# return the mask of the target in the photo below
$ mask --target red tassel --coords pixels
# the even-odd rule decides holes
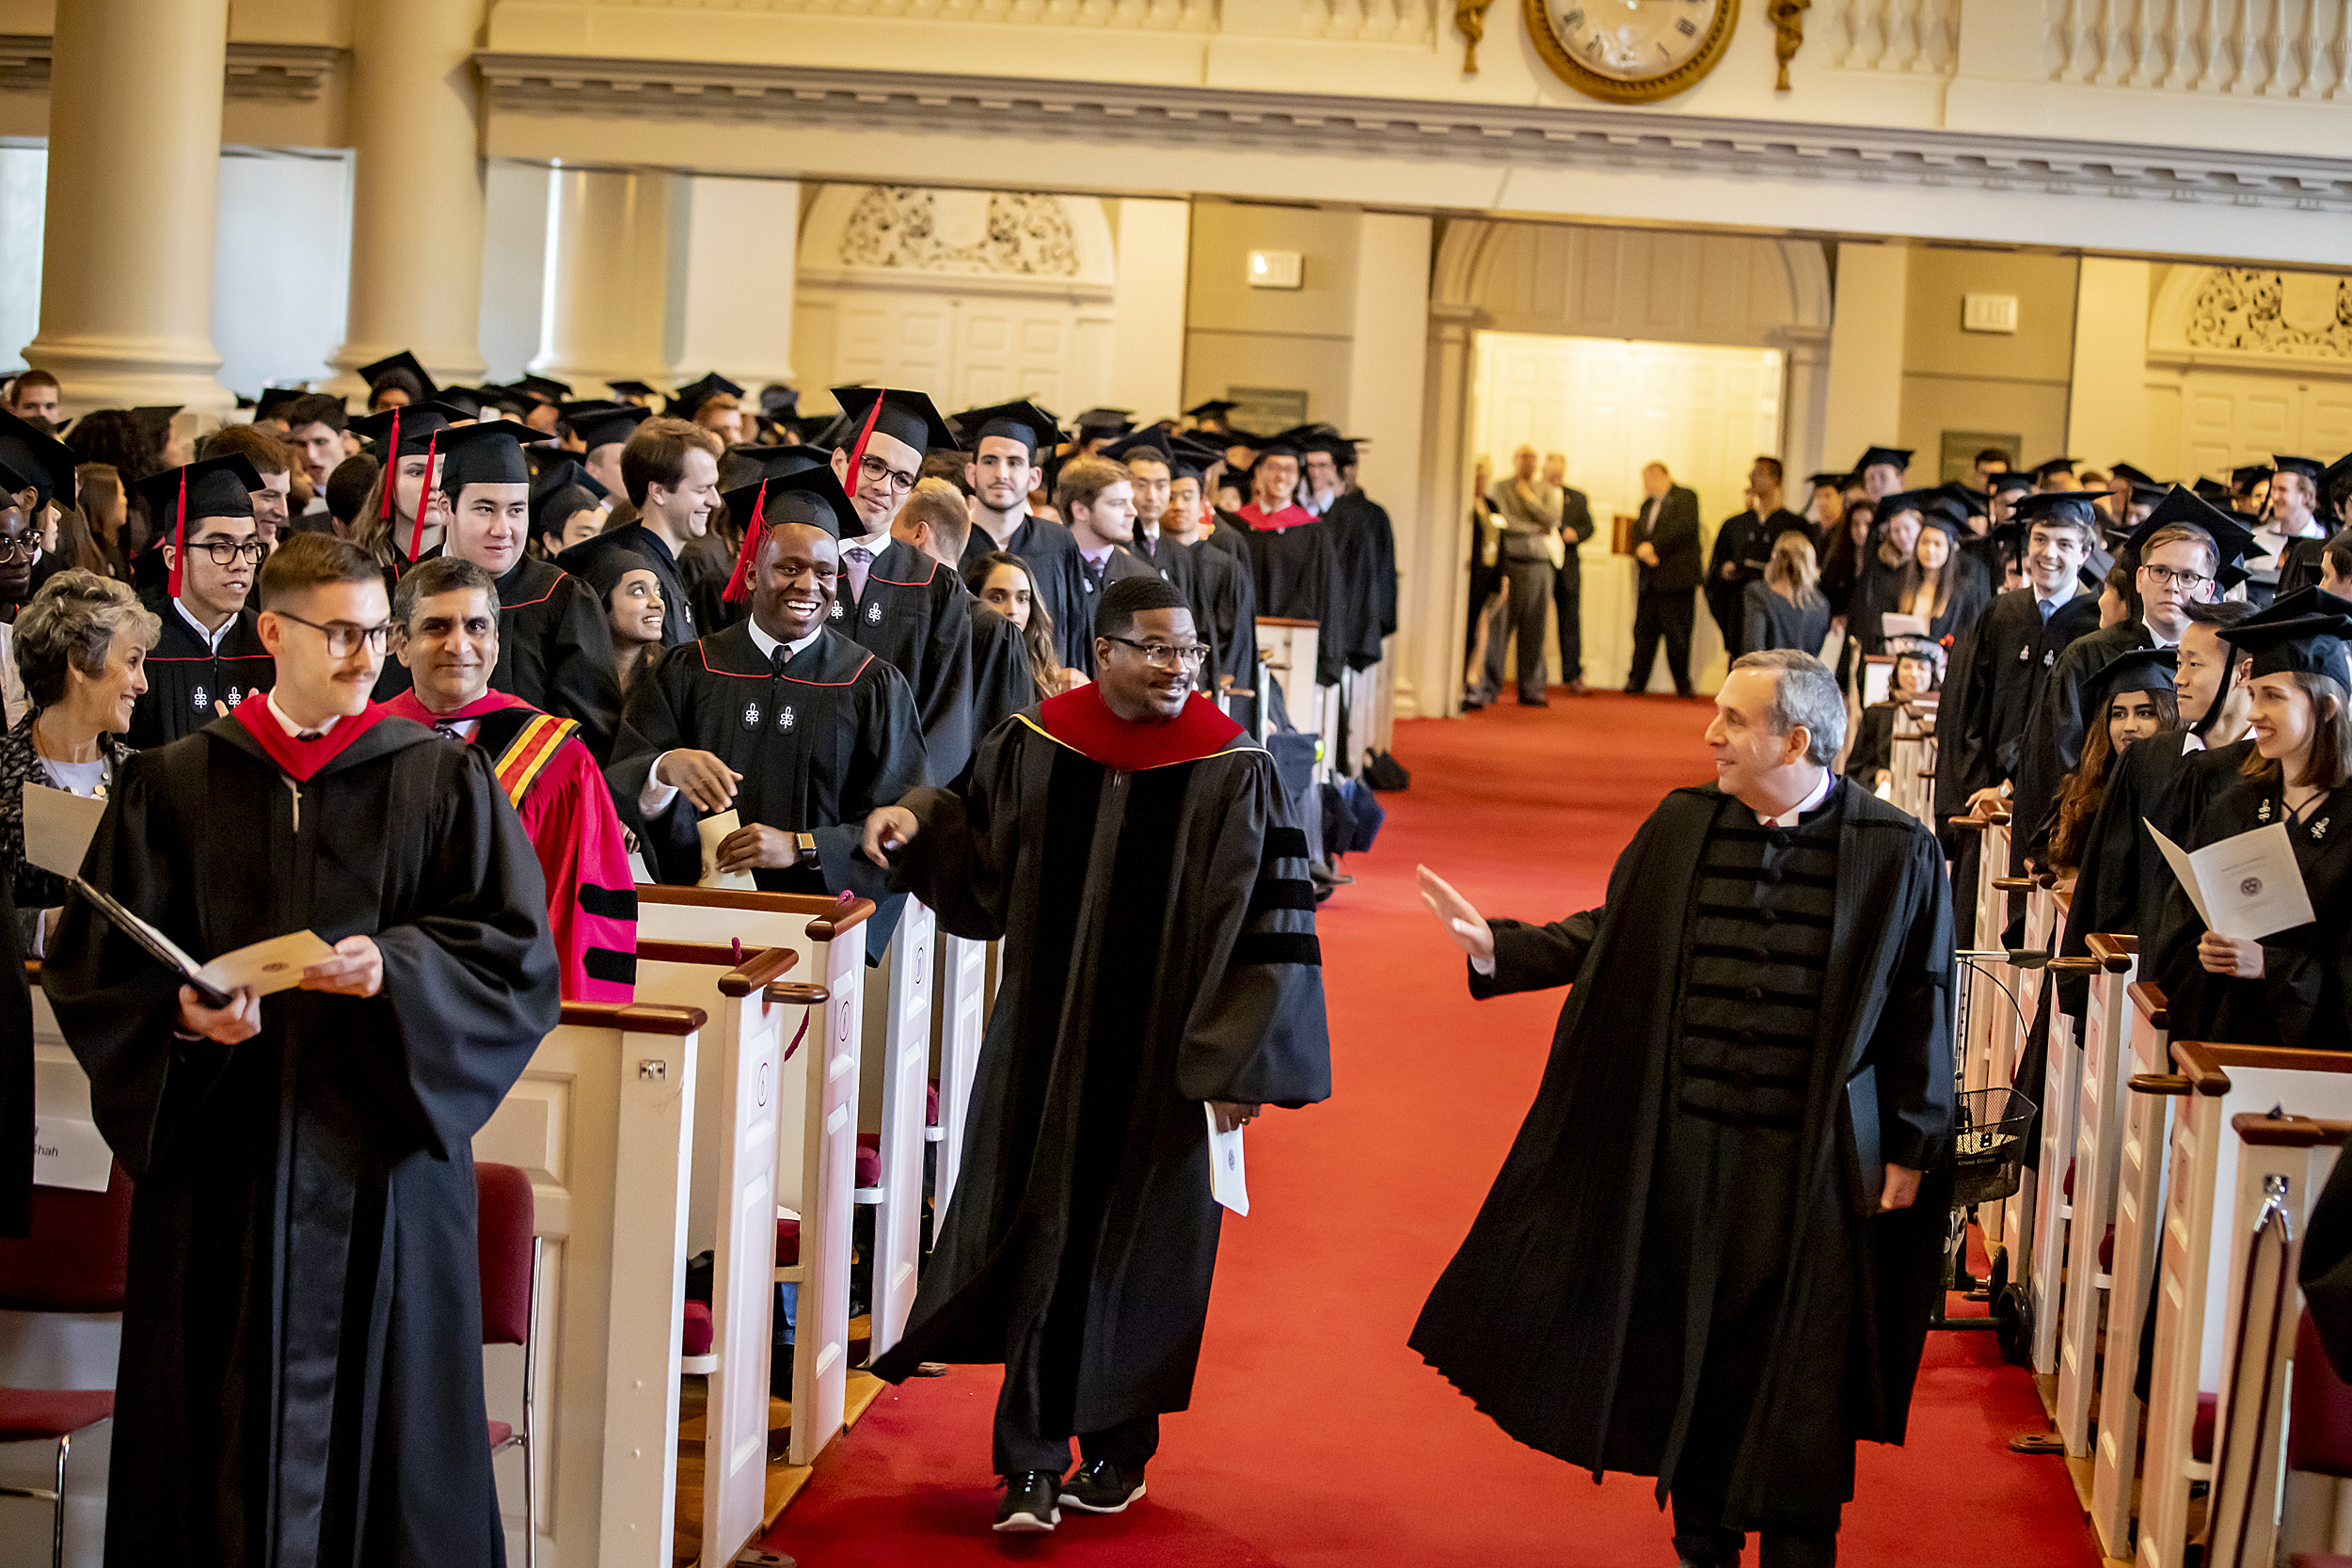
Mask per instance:
[[[762,478],[751,518],[743,519],[743,537],[733,571],[723,594],[723,602],[741,602],[749,597],[749,580],[754,568],[758,541],[764,536],[764,502],[768,481]]]
[[[434,468],[437,439],[437,429],[429,434],[423,479],[412,526],[412,535],[407,553],[411,561],[417,560],[420,554],[425,516],[434,486]]]
[[[187,499],[187,481],[185,467],[180,470],[174,532],[174,548],[167,589],[169,596],[175,599],[181,595],[184,570],[186,546],[184,527]]]
[[[399,406],[395,405],[392,410],[393,418],[391,422],[379,518],[387,521],[393,516],[393,502],[400,441],[399,420]]]

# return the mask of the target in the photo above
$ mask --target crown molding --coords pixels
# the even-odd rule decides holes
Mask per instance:
[[[294,103],[316,101],[329,77],[342,67],[348,51],[331,45],[242,42],[231,40],[226,49],[225,95],[229,100]],[[50,87],[54,44],[50,35],[0,34],[0,91],[44,92]]]
[[[1968,133],[1682,116],[1654,111],[1384,99],[1175,86],[840,70],[800,66],[604,58],[486,51],[474,55],[494,112],[923,130],[948,137],[1011,135],[1195,150],[1257,150],[1530,167],[1723,175],[2124,198],[2315,212],[2352,212],[2352,167],[2336,159]]]

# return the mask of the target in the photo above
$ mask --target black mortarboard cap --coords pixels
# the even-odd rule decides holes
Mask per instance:
[[[441,388],[437,400],[467,411],[467,417],[494,419],[511,415],[519,420],[527,416],[533,405],[533,400],[509,388],[489,384],[474,387],[453,387]]]
[[[2028,470],[2039,481],[2045,481],[2054,474],[2071,474],[2077,466],[2077,460],[2071,457],[2059,456],[2043,461]]]
[[[2316,487],[2321,482],[2326,467],[2314,459],[2299,456],[2273,455],[2274,473],[2294,473],[2301,475]]]
[[[1988,483],[1989,492],[1997,495],[2010,492],[2028,491],[2034,489],[2034,477],[2028,472],[2011,469],[1990,476]]]
[[[378,461],[389,462],[396,456],[422,456],[436,433],[445,432],[458,421],[474,417],[453,403],[436,400],[352,419],[347,428],[366,439]],[[396,454],[384,450],[397,423],[400,450]]]
[[[278,411],[308,394],[308,388],[299,386],[291,388],[278,387],[264,387],[252,404],[252,416],[255,421],[275,418]]]
[[[612,592],[629,572],[642,570],[653,574],[659,582],[659,572],[647,557],[630,548],[608,546],[589,553],[579,575],[594,589],[600,605],[608,605]]]
[[[575,454],[565,453],[555,459],[534,465],[530,501],[530,528],[534,534],[568,519],[571,515],[605,499],[606,491],[580,467]]]
[[[2250,674],[2306,673],[2326,675],[2352,688],[2352,657],[2347,657],[2346,641],[2352,638],[2352,602],[2328,594],[2313,585],[2277,599],[2269,609],[2233,626],[2217,628],[2217,635],[2252,659]]]
[[[1957,503],[1965,516],[1989,515],[1990,495],[1960,482],[1948,482],[1938,487],[1938,492]]]
[[[1899,470],[1907,469],[1913,456],[1913,450],[1873,445],[1867,447],[1854,467],[1853,473],[1859,475],[1871,467],[1888,465],[1896,467]]]
[[[830,451],[807,445],[796,446],[739,444],[729,447],[720,461],[718,484],[723,493],[755,486],[762,478],[773,481],[815,467],[830,467]]]
[[[2230,471],[2230,483],[2234,489],[2243,490],[2248,489],[2271,478],[2274,470],[2267,466],[2257,464],[2237,466]]]
[[[777,420],[795,414],[801,391],[796,388],[785,383],[771,383],[761,388],[758,397],[758,405],[761,415]]]
[[[1235,401],[1224,399],[1210,399],[1184,410],[1184,417],[1197,420],[1205,419],[1222,419],[1240,404]]]
[[[2130,481],[2130,505],[2158,505],[2169,493],[2169,486],[2152,482]]]
[[[575,472],[574,483],[588,490],[598,501],[609,499],[611,492],[599,482],[586,472],[580,453],[565,450],[551,442],[525,444],[523,451],[534,489],[552,472],[569,469]]]
[[[1180,434],[1170,438],[1171,475],[1203,478],[1208,467],[1224,460],[1223,449],[1212,441],[1203,440],[1185,434]]]
[[[704,402],[711,397],[721,395],[742,396],[745,388],[714,370],[671,393],[664,414],[668,417],[691,419]]]
[[[523,451],[524,441],[548,439],[538,433],[502,420],[453,427],[439,433],[437,447],[439,460],[434,482],[445,493],[455,498],[468,484],[531,483],[531,471]]]
[[[38,505],[44,505],[61,495],[69,506],[75,498],[74,471],[77,460],[72,449],[39,426],[5,409],[0,409],[0,462],[5,462],[39,492]]]
[[[2108,575],[2115,565],[2115,556],[2102,545],[2094,542],[2088,551],[2084,562],[2078,570],[2078,580],[2089,590],[2095,593],[2104,589]]]
[[[1853,476],[1849,472],[1816,472],[1807,478],[1806,483],[1810,488],[1829,487],[1842,489],[1851,482]]]
[[[995,437],[1021,440],[1030,448],[1033,459],[1041,452],[1050,453],[1060,443],[1061,432],[1055,416],[1033,402],[1022,401],[966,409],[954,417],[953,423],[961,431],[969,449],[977,452],[981,439]]]
[[[1126,435],[1135,428],[1131,409],[1102,407],[1097,406],[1081,412],[1073,420],[1081,440]]]
[[[559,415],[589,451],[604,445],[627,442],[641,423],[653,415],[648,407],[602,400],[565,402],[559,406]]]
[[[2193,493],[2201,499],[2226,508],[2234,498],[2229,485],[2207,477],[2200,477],[2191,486]]]
[[[2106,491],[2038,491],[2020,497],[2014,504],[2013,515],[2028,523],[2044,520],[2075,522],[2096,531],[2102,526],[2094,502],[2106,495]]]
[[[619,398],[642,398],[660,395],[656,388],[641,380],[627,379],[608,382],[609,388]]]
[[[2178,653],[2172,648],[2137,648],[2125,652],[2106,665],[2083,677],[2078,685],[2082,712],[2089,715],[2120,691],[2174,690]]]
[[[552,378],[528,372],[508,385],[512,389],[540,402],[554,404],[572,398],[573,389],[569,384]]]
[[[2162,528],[2178,524],[2192,525],[2203,531],[2213,539],[2220,564],[2233,564],[2243,559],[2256,545],[2254,534],[2238,521],[2234,514],[2217,507],[2185,488],[2176,485],[2166,492],[2150,515],[2133,528],[2123,541],[2123,546],[2137,552],[2144,548],[2149,539]]]
[[[131,408],[127,411],[137,427],[151,438],[161,444],[168,442],[173,421],[185,405],[143,405]]]
[[[356,368],[355,374],[373,388],[389,372],[404,372],[415,378],[424,398],[430,399],[439,395],[437,386],[411,352],[405,349],[384,358]]]
[[[755,504],[761,505],[756,519],[760,529],[790,523],[812,525],[838,537],[858,538],[866,527],[827,463],[765,478],[765,503],[760,499],[761,479],[723,494],[731,516],[746,525],[747,532],[759,531],[752,527]]]
[[[1908,511],[1920,515],[1924,522],[1949,529],[1964,526],[1966,513],[1962,503],[1939,487],[1906,491],[1887,496],[1877,501],[1875,521],[1882,526],[1894,515]]]
[[[231,452],[214,457],[178,468],[166,469],[138,483],[134,488],[147,503],[149,514],[159,532],[170,531],[178,520],[180,487],[183,477],[186,483],[186,519],[192,523],[199,518],[219,516],[252,517],[251,493],[262,486],[261,477],[245,454]]]
[[[2110,465],[2109,473],[2136,485],[2150,485],[2161,490],[2168,487],[2136,466],[2127,462],[2118,462]]]
[[[1156,426],[1152,426],[1122,438],[1104,450],[1103,455],[1123,463],[1133,456],[1156,457],[1173,467],[1174,455],[1172,444],[1168,435]]]
[[[870,412],[874,412],[873,430],[890,436],[919,451],[963,449],[955,432],[926,393],[910,389],[847,387],[831,389],[841,410],[842,444],[854,446]]]

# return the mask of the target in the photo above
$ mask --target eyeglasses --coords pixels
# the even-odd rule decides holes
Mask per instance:
[[[892,468],[879,457],[868,454],[862,458],[860,469],[863,479],[869,483],[886,483],[895,491],[910,491],[917,482],[917,474]]]
[[[280,619],[310,627],[322,633],[330,656],[338,657],[347,657],[358,650],[362,642],[379,654],[385,647],[390,627],[389,621],[370,626],[362,626],[345,621],[321,625],[282,610],[271,611]]]
[[[2144,565],[2140,569],[2159,587],[2178,586],[2185,590],[2192,590],[2215,580],[2213,577],[2187,570],[2156,565]]]
[[[30,561],[39,554],[40,546],[38,538],[27,536],[0,538],[0,560],[21,559]]]
[[[240,559],[257,565],[267,553],[265,546],[259,539],[250,541],[230,541],[208,540],[196,542],[192,547],[204,550],[215,564],[226,566]]]
[[[1197,669],[1204,663],[1211,650],[1203,644],[1180,645],[1158,641],[1145,642],[1113,635],[1105,640],[1136,649],[1142,654],[1148,663],[1153,666],[1171,669]]]

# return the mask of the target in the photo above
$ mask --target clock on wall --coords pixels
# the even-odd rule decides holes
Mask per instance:
[[[1616,103],[1653,102],[1692,87],[1711,70],[1725,48],[1738,15],[1739,0],[1524,0],[1527,21],[1537,50],[1553,71],[1571,86],[1590,95]]]

